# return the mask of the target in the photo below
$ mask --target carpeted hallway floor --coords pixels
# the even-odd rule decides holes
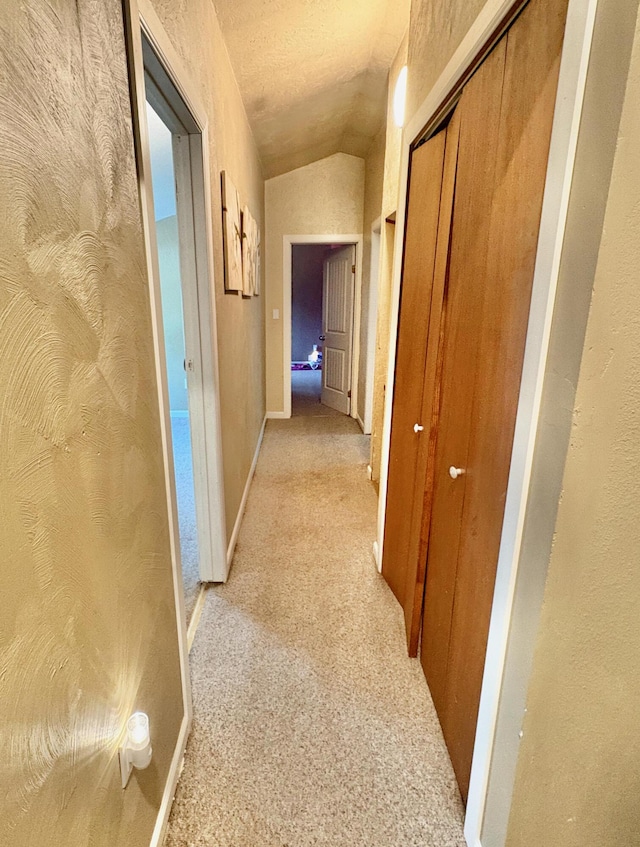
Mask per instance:
[[[401,609],[375,569],[370,551],[375,532],[376,497],[366,477],[368,442],[353,420],[297,397],[291,420],[269,421],[228,584],[209,589],[191,657],[195,722],[169,825],[167,847],[460,847],[464,846],[461,803],[434,709],[418,662],[406,657]]]

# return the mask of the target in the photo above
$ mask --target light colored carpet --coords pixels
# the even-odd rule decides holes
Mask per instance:
[[[373,565],[371,547],[375,532],[376,497],[365,473],[369,443],[353,420],[345,416],[299,416],[287,421],[269,421],[228,584],[210,588],[191,657],[194,704],[194,726],[170,821],[166,847],[463,847],[462,807],[439,725],[419,663],[406,657],[401,609]]]
[[[179,525],[181,560],[185,602],[186,621],[188,625],[200,589],[199,558],[195,506],[194,483],[189,418],[171,415],[171,426]]]
[[[320,403],[322,378],[322,370],[291,371],[292,399],[292,416],[340,416],[342,413]]]

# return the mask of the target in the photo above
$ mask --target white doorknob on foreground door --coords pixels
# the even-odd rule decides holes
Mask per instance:
[[[457,468],[453,466],[452,465],[449,469],[449,474],[453,480],[457,479],[459,475],[461,475],[465,473],[465,469]]]
[[[415,433],[418,433],[424,430],[424,427],[416,423],[413,428]]]

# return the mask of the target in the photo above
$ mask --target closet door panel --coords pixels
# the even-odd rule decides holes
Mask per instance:
[[[506,46],[501,41],[465,88],[459,104],[460,132],[448,280],[445,296],[445,319],[438,420],[433,469],[433,499],[429,540],[421,651],[421,661],[443,729],[447,726],[447,676],[450,635],[462,517],[467,473],[453,480],[448,471],[451,466],[464,469],[467,463],[474,389],[480,342],[480,319],[483,305],[493,186]]]
[[[474,743],[514,433],[539,228],[567,5],[566,0],[533,0],[507,33],[505,70],[491,210],[486,269],[482,274],[485,294],[480,320],[481,324],[470,439],[448,663],[445,728],[448,745],[461,789],[466,796]]]
[[[424,374],[431,308],[431,300],[442,183],[446,133],[442,131],[418,148],[412,155],[396,359],[396,369],[392,417],[382,573],[399,602],[404,606],[407,575],[407,557],[412,523],[413,503],[420,434],[413,430],[421,415]]]
[[[419,440],[419,448],[414,491],[412,521],[407,559],[407,576],[404,608],[409,656],[417,656],[423,604],[427,546],[431,514],[433,483],[433,468],[438,409],[444,315],[444,300],[449,264],[449,252],[459,145],[460,112],[456,109],[446,129],[445,155],[431,302],[430,322],[423,381],[422,406],[419,419],[424,428]]]

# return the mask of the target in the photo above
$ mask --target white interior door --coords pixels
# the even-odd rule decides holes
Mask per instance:
[[[355,267],[355,245],[350,245],[333,252],[324,262],[323,293],[323,332],[321,338],[323,346],[323,371],[321,403],[346,414],[350,414],[352,353],[353,343],[353,322]]]

